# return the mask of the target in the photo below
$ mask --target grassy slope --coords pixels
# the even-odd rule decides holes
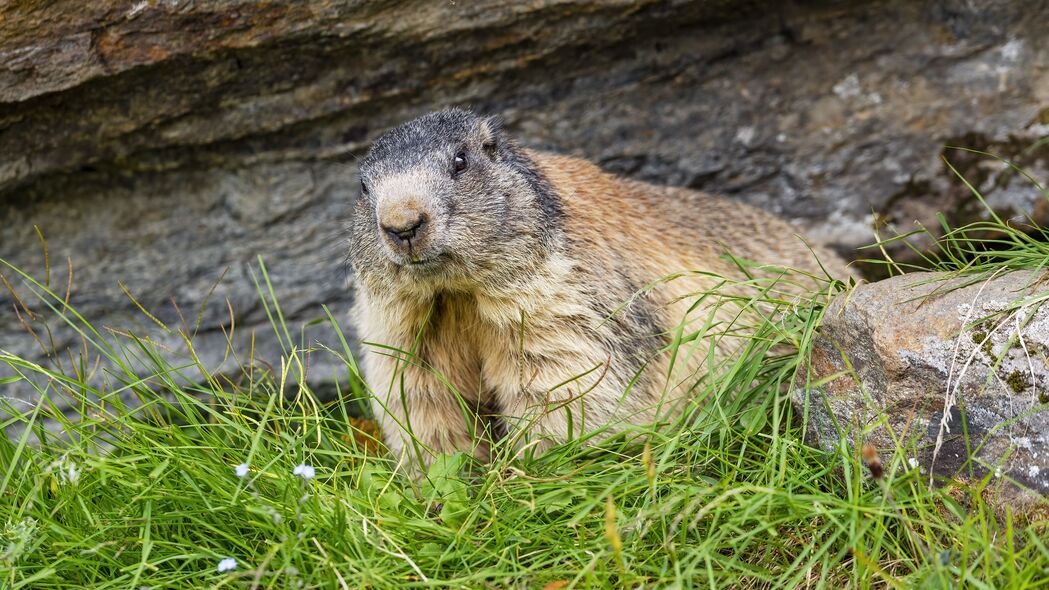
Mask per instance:
[[[274,294],[264,284],[260,290],[289,356],[277,374],[250,373],[237,388],[220,378],[187,389],[176,376],[194,365],[191,358],[180,365],[142,341],[98,333],[41,286],[22,276],[24,288],[35,290],[37,308],[47,307],[83,332],[92,354],[107,356],[119,366],[150,365],[153,375],[145,379],[115,374],[98,402],[83,394],[92,387],[67,364],[64,375],[0,352],[0,362],[27,376],[45,377],[44,403],[30,410],[7,403],[19,416],[2,424],[13,432],[17,422],[29,427],[13,441],[0,439],[0,588],[123,588],[248,587],[271,588],[510,587],[533,588],[601,587],[758,588],[811,587],[1043,588],[1049,586],[1048,524],[990,510],[982,499],[998,482],[928,489],[923,476],[906,466],[910,450],[882,451],[886,479],[874,482],[853,448],[826,455],[803,444],[803,421],[793,414],[787,389],[796,378],[831,288],[796,306],[754,283],[754,298],[789,311],[762,326],[733,363],[696,385],[710,401],[677,431],[638,431],[590,447],[571,442],[540,456],[501,456],[492,466],[475,465],[459,455],[440,461],[419,487],[394,474],[366,434],[354,428],[341,405],[321,405],[300,381],[302,352],[282,324]],[[945,242],[942,259],[975,273],[1003,265],[1003,258],[963,252],[973,241]],[[1045,243],[1024,240],[1010,231],[1006,263],[1027,268],[1049,257]],[[73,399],[81,414],[70,420],[54,411],[51,400]],[[73,442],[50,435],[41,428],[45,416],[63,423]],[[316,468],[316,477],[306,480],[292,472],[302,462]],[[800,352],[770,357],[766,351],[785,342]],[[351,376],[356,367],[347,350],[313,352],[341,355]],[[238,568],[220,574],[215,568],[223,558],[235,558]],[[141,403],[124,406],[117,394],[132,395]],[[244,478],[234,472],[242,462],[250,466]]]

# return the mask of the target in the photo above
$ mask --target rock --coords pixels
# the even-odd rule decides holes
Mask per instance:
[[[905,460],[915,460],[922,472],[970,480],[992,475],[1016,483],[1029,491],[1019,495],[1027,501],[1049,493],[1049,306],[1043,305],[1049,293],[1043,274],[1021,271],[979,281],[933,273],[913,273],[858,287],[851,293],[840,296],[829,306],[811,357],[812,383],[840,375],[815,389],[796,388],[794,402],[806,412],[811,436],[828,451],[835,448],[842,432],[853,447],[869,443],[889,454],[901,445],[918,450]]]
[[[152,340],[174,366],[195,362],[180,332],[191,335],[195,355],[210,372],[238,377],[240,365],[257,365],[278,369],[294,343],[309,370],[309,382],[329,398],[336,383],[345,389],[349,369],[338,357],[325,351],[303,352],[322,344],[341,352],[343,346],[325,318],[324,304],[343,322],[352,297],[345,260],[342,199],[352,175],[335,167],[289,162],[232,171],[183,171],[132,177],[101,190],[95,184],[68,185],[64,200],[43,199],[29,202],[8,214],[10,223],[31,229],[42,218],[49,220],[44,227],[51,289],[62,298],[71,283],[70,302],[111,342],[131,343],[122,333]],[[7,268],[0,269],[20,299],[16,315],[9,300],[4,300],[0,349],[70,372],[71,358],[81,362],[81,339]],[[291,335],[274,328],[260,294],[268,290],[257,258],[262,258]],[[24,243],[18,254],[44,283],[45,253],[39,241]],[[24,400],[23,408],[37,398],[31,388],[19,387],[0,392]],[[120,385],[101,370],[91,382],[109,391]],[[202,380],[201,373],[189,365],[176,380],[186,383]],[[24,320],[47,346],[63,353],[51,356],[25,329]],[[97,348],[91,345],[82,362],[94,367],[100,356]],[[286,393],[294,395],[296,370],[291,370]],[[148,313],[171,330],[163,330],[132,301],[132,297]],[[227,333],[234,344],[235,355],[227,351]],[[10,374],[0,362],[0,378]]]
[[[136,329],[179,351],[182,341],[144,316],[120,286],[163,322],[186,320],[197,337],[197,353],[224,372],[234,363],[225,354],[230,301],[236,321],[235,348],[245,350],[254,331],[258,359],[279,365],[279,350],[249,270],[264,257],[292,334],[320,317],[325,303],[341,321],[352,299],[345,263],[343,223],[356,188],[354,160],[379,133],[398,122],[445,105],[464,104],[505,117],[507,127],[527,144],[585,156],[630,177],[721,192],[778,212],[844,251],[873,240],[870,217],[908,231],[916,218],[931,226],[936,210],[962,222],[978,215],[972,195],[940,162],[945,142],[1000,151],[1045,181],[1047,148],[1023,151],[1049,131],[1049,38],[1043,34],[1049,0],[913,2],[721,0],[717,1],[545,0],[524,3],[483,0],[472,2],[323,0],[318,1],[32,0],[0,5],[0,257],[44,281],[44,256],[34,225],[46,239],[52,282],[64,294],[68,259],[74,270],[70,302],[99,328]],[[1026,180],[993,162],[952,151],[947,153],[1009,216],[1024,209],[1046,217]],[[0,347],[36,362],[52,362],[13,312],[14,299],[5,287],[0,290]],[[39,334],[51,333],[60,352],[78,340],[41,305],[27,302],[38,313],[25,321]],[[311,361],[310,381],[319,388],[346,378],[346,368],[318,353]],[[310,324],[304,344],[339,342],[324,325]],[[15,291],[25,296],[28,288],[4,270]]]

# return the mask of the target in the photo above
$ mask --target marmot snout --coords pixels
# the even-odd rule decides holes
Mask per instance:
[[[657,186],[618,178],[585,161],[527,150],[516,145],[492,120],[454,108],[415,119],[381,136],[361,163],[361,194],[354,207],[350,253],[358,288],[354,319],[359,338],[378,347],[366,351],[362,363],[388,447],[403,460],[418,451],[425,463],[435,454],[462,450],[487,455],[492,423],[550,444],[608,425],[651,422],[671,415],[704,370],[708,351],[697,342],[690,355],[678,352],[674,368],[663,350],[681,321],[702,316],[710,306],[692,309],[697,293],[716,287],[717,277],[742,278],[741,270],[723,254],[823,275],[813,250],[825,268],[843,279],[849,274],[842,261],[828,251],[807,246],[787,223],[753,207],[690,190]],[[648,284],[678,274],[641,298],[634,296]]]

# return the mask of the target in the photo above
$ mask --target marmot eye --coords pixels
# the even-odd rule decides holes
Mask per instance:
[[[360,184],[361,194],[363,195],[367,195],[368,193],[368,189],[363,178],[360,179]]]
[[[457,174],[463,172],[467,167],[466,153],[460,152],[454,157],[453,162],[453,171]]]

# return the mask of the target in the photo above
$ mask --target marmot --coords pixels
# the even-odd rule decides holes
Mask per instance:
[[[361,193],[352,210],[350,258],[358,286],[353,317],[358,336],[365,344],[363,369],[388,448],[403,462],[428,464],[435,454],[464,450],[484,459],[490,450],[492,423],[541,447],[608,425],[651,422],[670,415],[708,365],[707,349],[699,348],[669,367],[668,342],[702,292],[718,285],[717,276],[743,278],[743,271],[724,254],[822,275],[850,276],[842,260],[827,250],[806,245],[789,224],[760,209],[699,192],[622,179],[584,160],[520,148],[495,121],[459,108],[425,115],[383,134],[360,162]],[[675,275],[639,297],[639,291],[671,275]],[[690,317],[699,317],[710,305],[700,305]]]

